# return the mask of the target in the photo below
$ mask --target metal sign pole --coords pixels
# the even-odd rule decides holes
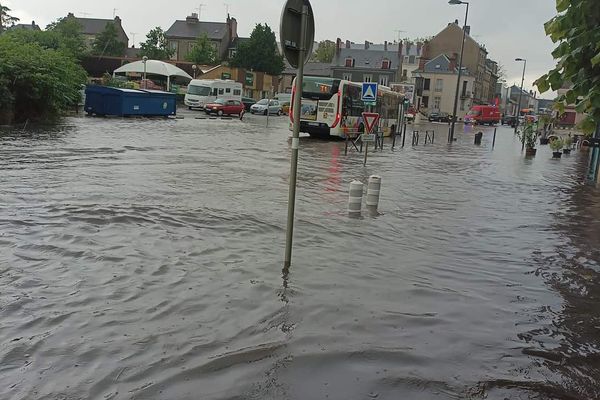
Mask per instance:
[[[306,28],[308,16],[308,6],[303,4],[302,9],[299,47],[298,58],[298,70],[296,78],[294,102],[293,105],[293,119],[294,117],[292,144],[292,151],[289,188],[288,212],[286,236],[285,262],[284,263],[285,267],[289,267],[291,264],[294,218],[295,206],[299,142],[301,100],[303,88],[303,75],[306,46]]]

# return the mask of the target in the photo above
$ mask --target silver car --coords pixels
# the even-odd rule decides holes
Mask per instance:
[[[262,99],[250,107],[250,112],[253,114],[260,114],[267,115],[267,113],[271,114],[282,115],[282,108],[281,104],[278,100],[274,100]]]

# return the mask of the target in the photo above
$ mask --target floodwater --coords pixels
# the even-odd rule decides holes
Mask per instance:
[[[199,120],[187,111],[183,120],[69,118],[56,127],[0,128],[0,398],[5,399],[480,399],[598,399],[600,383],[600,190],[581,183],[587,154],[577,151],[556,161],[544,146],[533,159],[522,158],[519,142],[508,128],[499,128],[496,147],[491,150],[491,131],[486,128],[482,147],[472,145],[472,132],[460,130],[456,145],[446,145],[447,125],[435,125],[435,145],[390,149],[370,154],[366,168],[356,151],[344,156],[344,143],[301,139],[293,266],[283,271],[290,149],[286,118],[266,118],[249,116],[244,120]],[[370,174],[382,175],[382,196],[378,216],[346,217],[347,191],[351,179],[366,180]]]

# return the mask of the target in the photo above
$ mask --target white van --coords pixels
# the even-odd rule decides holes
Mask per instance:
[[[241,101],[242,95],[242,84],[231,80],[212,80],[194,79],[189,83],[184,100],[184,104],[191,110],[193,108],[198,108],[203,109],[204,105],[214,101],[218,98],[228,100],[234,100]]]

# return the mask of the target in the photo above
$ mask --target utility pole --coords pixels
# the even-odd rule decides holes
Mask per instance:
[[[229,15],[231,4],[227,3],[223,3],[226,9],[226,14],[228,18],[229,16]]]

